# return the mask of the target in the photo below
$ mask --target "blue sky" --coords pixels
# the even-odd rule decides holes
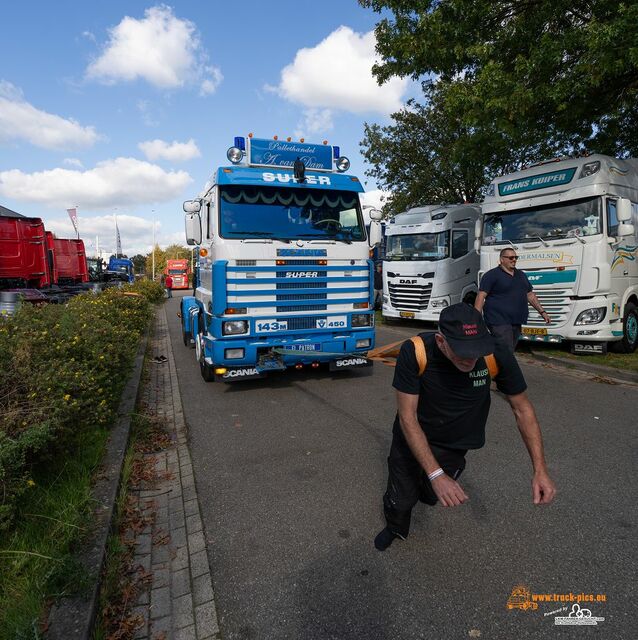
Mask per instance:
[[[369,70],[375,58],[373,29],[380,16],[351,0],[293,0],[222,2],[216,0],[154,4],[150,2],[32,2],[28,0],[4,7],[0,33],[4,53],[0,58],[0,204],[25,215],[43,217],[47,227],[61,237],[74,235],[66,209],[77,205],[81,235],[92,252],[96,237],[107,254],[114,249],[114,215],[118,219],[124,253],[150,252],[153,216],[158,244],[184,243],[182,202],[196,195],[217,166],[227,163],[225,153],[236,135],[303,137],[308,141],[328,140],[352,160],[351,172],[363,179],[366,167],[359,151],[364,122],[389,123],[389,117],[415,90],[407,81],[395,79],[379,89]],[[377,186],[370,180],[366,186],[369,203],[378,202]]]

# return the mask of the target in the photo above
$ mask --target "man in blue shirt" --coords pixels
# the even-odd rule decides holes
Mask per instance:
[[[537,310],[545,322],[549,324],[551,320],[533,291],[532,286],[524,272],[516,269],[517,256],[515,250],[511,247],[502,248],[499,256],[500,262],[499,266],[486,272],[483,276],[479,285],[479,291],[474,306],[479,312],[483,312],[485,322],[493,336],[514,351],[521,332],[521,326],[527,322],[528,316],[528,303]]]

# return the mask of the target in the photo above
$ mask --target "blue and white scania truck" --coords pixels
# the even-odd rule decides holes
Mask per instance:
[[[569,341],[573,353],[605,353],[608,343],[617,351],[633,352],[638,344],[638,160],[593,155],[544,163],[493,180],[482,206],[482,220],[476,226],[477,248],[480,243],[480,275],[499,264],[499,251],[506,247],[514,248],[519,257],[517,266],[525,272],[551,321],[547,325],[536,311],[531,309],[528,322],[522,329],[522,340],[555,343]]]
[[[263,377],[267,372],[328,363],[332,371],[371,365],[365,356],[374,345],[373,265],[368,252],[381,241],[380,210],[371,212],[370,232],[366,231],[358,194],[364,190],[358,178],[345,174],[350,164],[336,146],[274,139],[261,139],[237,137],[226,155],[231,164],[218,169],[196,199],[185,202],[187,243],[199,247],[198,280],[194,296],[184,297],[180,303],[184,344],[193,344],[203,379],[232,381]]]

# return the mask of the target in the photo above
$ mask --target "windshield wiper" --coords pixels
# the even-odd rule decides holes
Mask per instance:
[[[232,234],[233,235],[243,235],[248,234],[252,236],[273,238],[271,237],[273,236],[272,232],[259,231],[245,230],[239,231],[226,231],[225,234],[228,235]]]
[[[296,238],[305,239],[319,241],[330,241],[332,242],[339,241],[345,242],[350,245],[353,241],[349,238],[341,238],[337,236],[324,236],[312,234],[299,234]]]

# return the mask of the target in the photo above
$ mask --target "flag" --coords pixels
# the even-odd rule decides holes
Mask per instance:
[[[76,234],[79,238],[78,224],[77,213],[77,209],[75,208],[71,208],[66,210],[71,220],[75,230]]]
[[[121,239],[118,225],[116,220],[115,226],[116,228],[116,257],[117,257],[124,252],[122,252]]]

